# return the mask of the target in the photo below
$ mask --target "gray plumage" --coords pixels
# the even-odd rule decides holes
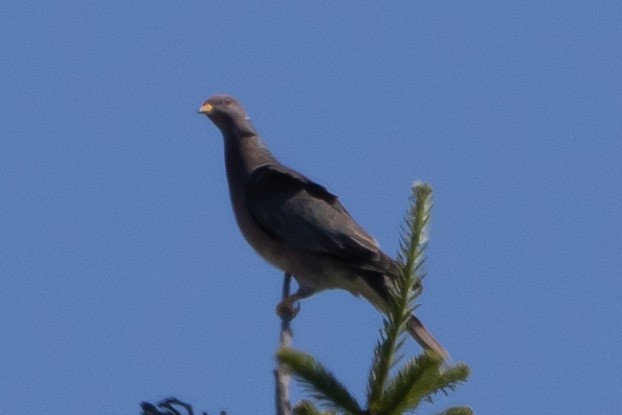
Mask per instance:
[[[231,199],[236,220],[246,240],[262,257],[276,267],[293,275],[299,284],[299,290],[286,301],[290,307],[296,301],[321,290],[340,288],[368,299],[379,311],[388,312],[389,287],[397,269],[396,262],[380,250],[376,240],[356,223],[334,194],[301,174],[281,164],[265,146],[242,107],[234,98],[227,96],[214,96],[204,103],[199,112],[208,116],[221,131],[224,138],[226,167]],[[422,347],[447,357],[447,353],[413,314],[409,326],[409,331]]]

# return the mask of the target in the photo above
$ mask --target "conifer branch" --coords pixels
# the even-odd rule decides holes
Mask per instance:
[[[444,361],[441,357],[433,353],[426,352],[411,360],[389,383],[386,390],[384,400],[380,403],[378,412],[387,414],[400,413],[413,410],[424,400],[431,400],[431,395],[446,389],[454,389],[458,383],[467,379],[469,371],[466,365],[461,364],[444,369],[443,365]]]
[[[335,412],[325,412],[321,411],[310,402],[305,400],[295,406],[294,410],[294,415],[335,415]]]
[[[466,406],[461,406],[459,407],[451,407],[444,411],[437,415],[473,415],[473,411],[470,407]]]
[[[277,354],[277,358],[279,362],[288,366],[294,375],[314,398],[337,410],[341,410],[351,414],[364,414],[356,400],[340,382],[335,377],[309,354],[289,348],[279,350]]]
[[[430,215],[431,205],[430,201],[432,190],[429,185],[416,183],[413,187],[410,199],[410,207],[405,219],[405,224],[402,229],[398,259],[400,266],[397,277],[391,289],[390,311],[383,321],[383,328],[379,342],[374,351],[374,357],[368,383],[368,399],[373,410],[375,404],[384,401],[383,396],[391,368],[399,361],[399,351],[403,345],[407,324],[410,320],[415,299],[421,292],[420,280],[423,274],[424,252],[427,235],[427,227],[430,221]]]

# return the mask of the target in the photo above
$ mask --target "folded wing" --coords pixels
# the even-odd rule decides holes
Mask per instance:
[[[288,243],[288,245],[298,250],[318,254],[324,254],[358,262],[369,260],[379,255],[379,247],[376,240],[357,224],[335,196],[323,187],[295,171],[281,165],[270,164],[260,167],[253,174],[246,188],[246,203],[251,214],[263,229],[272,236]]]

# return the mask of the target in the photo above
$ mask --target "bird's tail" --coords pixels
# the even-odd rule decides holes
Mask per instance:
[[[408,324],[408,331],[419,344],[422,347],[426,350],[432,351],[442,357],[445,361],[449,360],[449,354],[437,340],[432,335],[418,318],[413,314]]]

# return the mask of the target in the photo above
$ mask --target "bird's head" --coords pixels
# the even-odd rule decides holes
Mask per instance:
[[[225,95],[217,95],[213,96],[203,103],[199,110],[199,114],[204,114],[210,118],[215,125],[225,134],[232,133],[238,136],[242,135],[255,134],[255,131],[245,111],[239,102],[233,97]]]

